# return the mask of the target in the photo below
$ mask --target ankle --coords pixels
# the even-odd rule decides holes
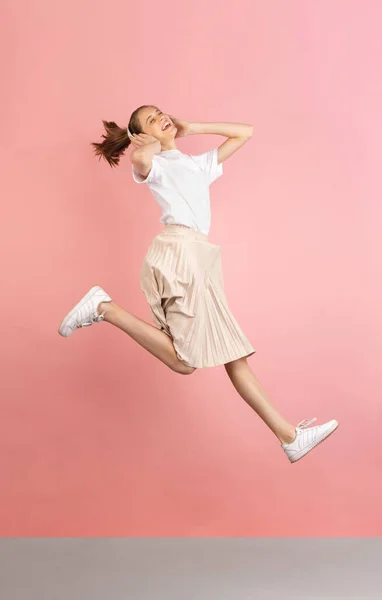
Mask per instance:
[[[99,315],[104,312],[106,316],[109,311],[116,307],[115,303],[112,301],[106,301],[100,303],[97,308],[97,311]]]
[[[293,442],[296,438],[296,430],[293,428],[287,432],[283,432],[283,434],[279,436],[277,436],[281,444],[288,444]]]

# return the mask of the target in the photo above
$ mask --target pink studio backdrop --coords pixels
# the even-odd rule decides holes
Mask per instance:
[[[7,536],[378,536],[382,535],[381,444],[381,175],[382,93],[380,24],[382,9],[378,1],[247,1],[234,4],[196,2],[135,3],[74,0],[59,3],[42,0],[26,3],[4,0],[2,10],[2,237],[2,378],[0,436],[0,535]],[[189,378],[174,374],[120,331],[107,324],[95,325],[63,340],[56,332],[62,317],[93,284],[102,285],[117,303],[151,323],[151,316],[139,287],[139,267],[151,240],[160,229],[159,210],[146,187],[133,184],[128,155],[116,171],[94,159],[89,142],[100,139],[102,118],[125,124],[133,109],[150,102],[188,121],[234,121],[254,124],[254,138],[224,164],[224,175],[211,188],[213,219],[210,240],[222,246],[225,285],[231,308],[257,352],[249,361],[269,397],[293,423],[316,415],[321,421],[336,417],[342,424],[336,435],[300,463],[291,467],[272,434],[236,393],[222,368],[199,371]],[[222,137],[205,135],[179,140],[178,147],[184,152],[202,152],[225,141]]]

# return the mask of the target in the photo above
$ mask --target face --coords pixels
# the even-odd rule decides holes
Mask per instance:
[[[169,116],[161,111],[156,107],[152,106],[152,107],[142,109],[139,113],[139,119],[143,132],[156,138],[163,143],[167,143],[175,138],[177,130],[175,126],[172,122]],[[166,122],[170,124],[164,129]]]

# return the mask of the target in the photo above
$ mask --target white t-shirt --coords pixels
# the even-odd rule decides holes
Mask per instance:
[[[198,155],[183,154],[179,149],[166,150],[154,155],[152,159],[152,168],[145,179],[132,164],[132,170],[133,178],[136,183],[147,183],[150,190],[162,210],[162,216],[160,222],[166,224],[178,224],[185,225],[205,234],[209,234],[211,217],[209,185],[223,174],[223,163],[217,164],[218,149],[214,148]]]

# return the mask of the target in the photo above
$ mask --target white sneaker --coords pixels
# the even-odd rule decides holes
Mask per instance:
[[[296,437],[294,441],[288,444],[282,444],[281,446],[292,464],[303,457],[311,450],[333,433],[338,428],[339,424],[336,420],[332,420],[324,424],[312,427],[307,427],[312,423],[318,419],[314,418],[309,421],[304,420],[296,426]]]
[[[99,315],[97,309],[100,303],[112,300],[108,294],[99,286],[94,286],[89,291],[67,315],[63,320],[57,332],[64,337],[67,337],[77,329],[91,325],[96,322],[104,321],[105,310]]]

